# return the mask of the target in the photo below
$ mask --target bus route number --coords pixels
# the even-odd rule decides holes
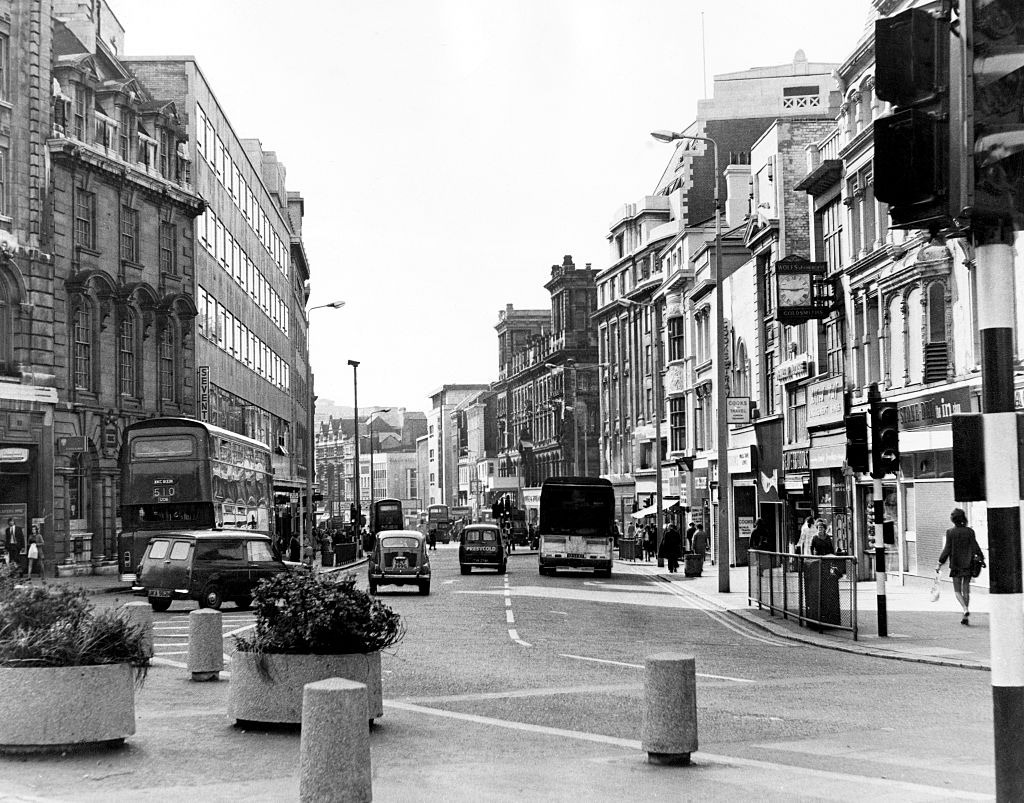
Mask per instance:
[[[153,483],[152,495],[155,502],[169,502],[175,495],[174,478],[154,478]]]

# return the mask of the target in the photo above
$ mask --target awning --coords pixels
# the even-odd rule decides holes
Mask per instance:
[[[657,512],[657,505],[656,503],[630,514],[632,519],[638,519],[653,515]],[[663,500],[661,512],[665,512],[678,507],[679,502],[677,498],[676,500]]]

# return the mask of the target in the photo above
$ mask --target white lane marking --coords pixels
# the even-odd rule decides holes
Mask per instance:
[[[568,613],[568,612],[553,610],[549,612],[556,615],[566,616],[570,615]]]
[[[605,664],[617,665],[627,667],[641,669],[645,669],[644,665],[590,657],[568,654],[559,654],[560,657]],[[756,683],[757,681],[750,679],[740,678],[704,673],[695,673],[696,676],[711,679],[723,680],[741,683]]]
[[[505,598],[505,603],[506,607],[511,607],[512,601],[511,603],[511,598],[507,595]]]
[[[730,630],[750,640],[757,641],[771,646],[791,648],[799,645],[795,642],[779,639],[764,635],[745,623],[735,621],[724,610],[714,607],[700,596],[684,589],[678,589],[669,582],[663,580],[653,579],[651,582],[660,587],[665,587],[674,595],[681,598],[695,601],[695,609],[705,613],[708,617]]]
[[[517,630],[511,627],[508,631],[511,639],[516,643],[522,646],[527,647],[532,647],[532,644],[521,639],[518,634]]]
[[[515,623],[512,607],[511,593],[509,583],[509,578],[507,574],[503,577],[504,590],[503,591],[505,605],[506,621],[509,626],[508,631],[508,635],[513,642],[525,647],[532,647],[532,644],[521,639],[516,629],[512,627]]]
[[[857,775],[725,755],[710,754],[698,751],[693,754],[692,763],[733,767],[747,767],[760,770],[785,773],[788,779],[797,776],[849,783],[860,788],[873,787],[890,792],[920,795],[927,799],[978,800],[992,800],[991,794],[969,792],[961,789],[954,790],[914,783],[862,775]],[[512,721],[388,700],[384,700],[384,706],[410,712],[521,731],[603,744],[639,751],[643,750],[641,742],[604,735]]]
[[[506,622],[509,624],[514,624],[515,622],[513,613],[510,609],[506,611]]]
[[[242,627],[240,627],[223,634],[225,637],[234,636],[244,632],[251,629],[255,628],[255,621]]]
[[[442,581],[442,585],[446,585],[455,583],[460,581],[457,579],[448,579],[450,580],[446,580]]]

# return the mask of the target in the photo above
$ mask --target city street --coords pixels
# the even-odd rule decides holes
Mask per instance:
[[[813,647],[776,637],[690,592],[682,575],[653,577],[650,567],[617,565],[613,578],[600,580],[581,574],[538,575],[535,555],[514,554],[506,576],[484,571],[461,576],[454,545],[440,547],[433,559],[434,581],[429,598],[405,589],[383,589],[379,596],[403,615],[409,631],[404,641],[384,659],[385,716],[371,730],[374,793],[377,800],[694,799],[987,799],[992,794],[990,677],[983,672],[880,659]],[[190,604],[176,603],[169,612],[155,615],[157,661],[138,697],[138,731],[121,751],[76,756],[0,760],[0,799],[125,800],[147,793],[160,800],[295,799],[299,737],[293,732],[245,733],[225,719],[228,682],[191,684],[183,668]],[[689,768],[652,767],[639,749],[645,655],[673,650],[696,656],[700,748]],[[253,616],[224,606],[225,633],[246,626]],[[99,595],[100,605],[126,601],[121,595]]]

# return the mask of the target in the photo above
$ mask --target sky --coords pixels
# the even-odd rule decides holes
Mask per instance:
[[[861,36],[871,9],[870,0],[718,0],[712,4],[679,0],[367,0],[108,0],[125,30],[125,55],[194,55],[239,136],[258,139],[287,166],[287,188],[305,197],[303,236],[311,271],[311,306],[344,300],[344,308],[311,311],[309,344],[317,396],[350,407],[354,393],[349,359],[358,360],[359,407],[388,406],[426,410],[431,392],[448,383],[489,383],[498,378],[496,322],[508,303],[519,309],[548,309],[550,267],[570,253],[578,267],[610,265],[606,236],[614,210],[653,191],[672,150],[647,135],[654,129],[681,129],[690,122],[714,74],[789,63],[800,48],[811,62],[843,62]]]

